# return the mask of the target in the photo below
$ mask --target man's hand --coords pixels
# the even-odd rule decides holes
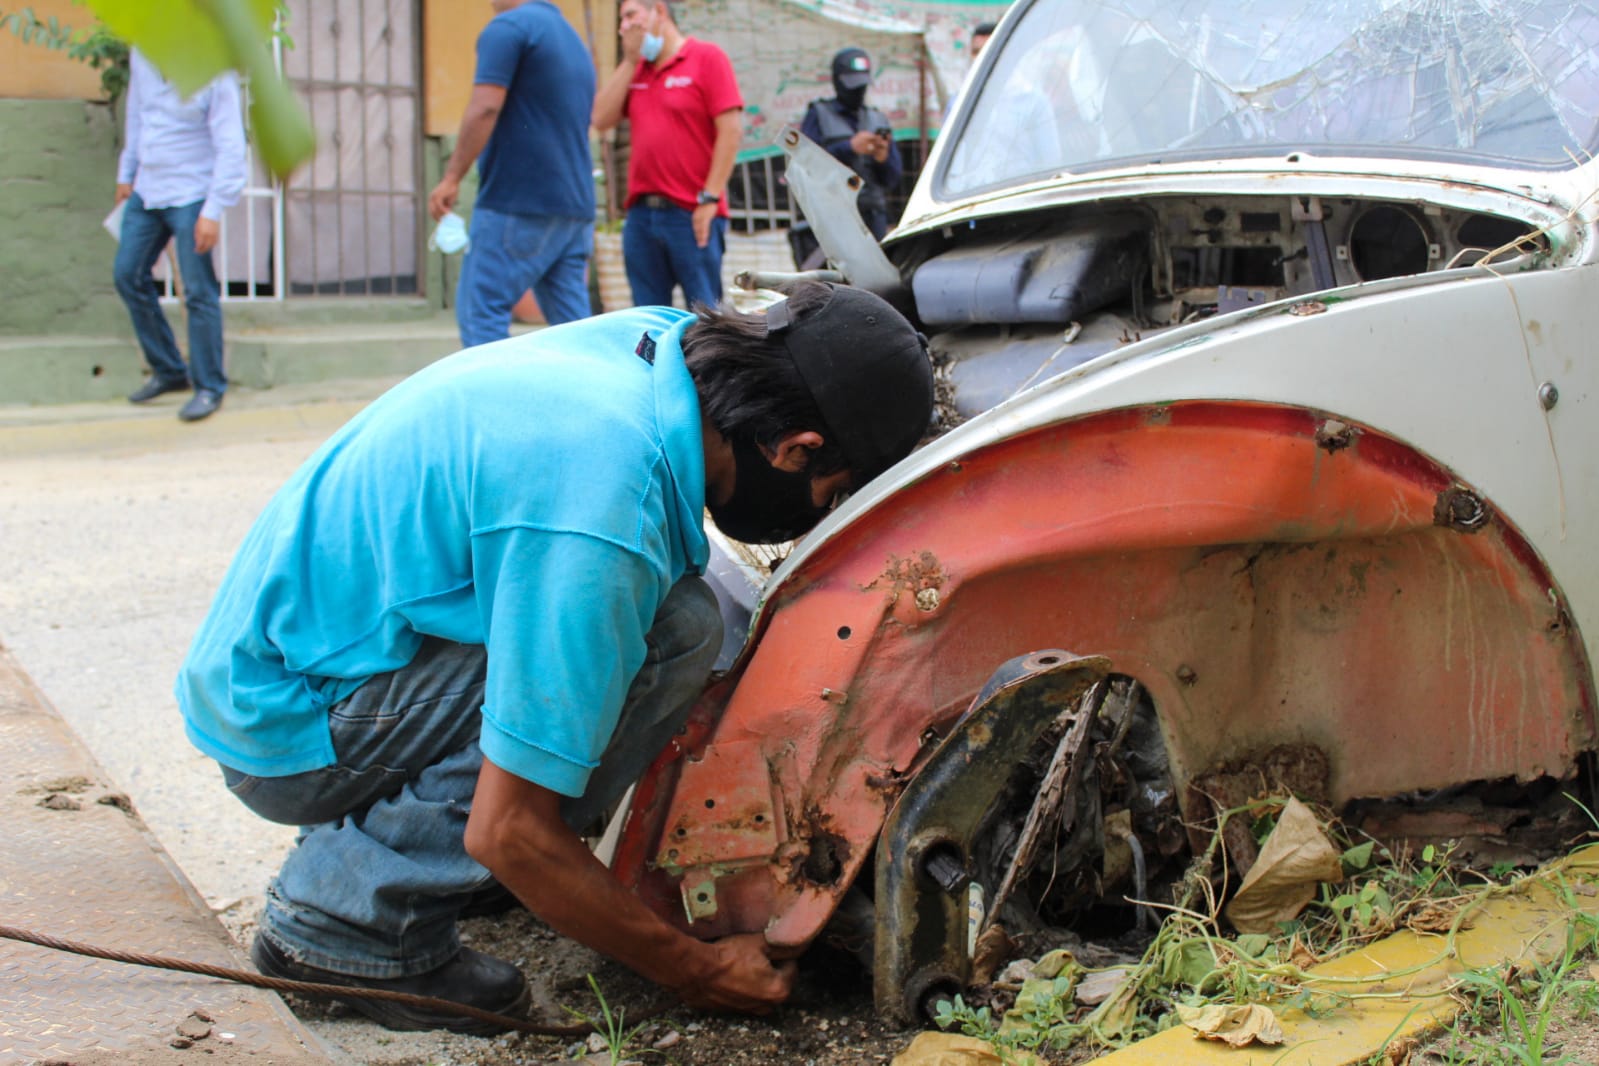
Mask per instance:
[[[852,151],[859,155],[869,156],[879,163],[886,163],[889,147],[889,140],[870,130],[858,130],[852,136],[849,143]]]
[[[635,66],[641,57],[642,42],[646,34],[655,34],[659,32],[660,14],[655,5],[655,0],[647,0],[643,6],[631,8],[624,16],[619,28],[623,52],[622,60],[630,66]]]
[[[699,205],[694,210],[692,216],[692,225],[694,237],[698,247],[703,248],[707,246],[710,237],[712,221],[717,217],[719,207],[717,203]]]
[[[115,187],[115,195],[114,204],[120,204],[127,200],[132,194],[132,187],[131,183],[117,183]]]
[[[876,152],[877,143],[880,139],[871,130],[857,130],[852,136],[849,143],[852,151],[859,155],[872,155]]]
[[[622,59],[631,66],[635,66],[641,57],[642,42],[646,32],[646,23],[642,19],[631,23],[621,29],[620,38],[623,52]]]
[[[791,992],[796,972],[796,964],[793,960],[774,962],[771,957],[771,949],[761,933],[728,936],[711,945],[717,952],[718,968],[709,978],[678,986],[676,990],[686,1003],[694,1007],[711,1010],[732,1010],[763,1015],[787,999]]]
[[[446,175],[438,183],[431,192],[428,199],[428,208],[431,218],[436,222],[453,209],[458,200],[459,190],[459,181]]]
[[[208,254],[217,245],[220,234],[220,225],[218,221],[201,217],[196,220],[194,228],[194,244],[196,253],[202,255]]]
[[[791,991],[795,966],[790,962],[773,962],[762,934],[735,935],[714,943],[704,943],[668,925],[610,873],[561,819],[559,795],[507,772],[485,758],[465,832],[465,849],[551,928],[613,958],[660,985],[674,989],[689,1002],[711,1008],[763,1012],[782,1001]]]

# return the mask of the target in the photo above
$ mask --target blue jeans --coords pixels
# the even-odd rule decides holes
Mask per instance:
[[[503,213],[479,205],[473,209],[469,230],[470,247],[465,255],[457,290],[457,321],[464,348],[505,339],[509,334],[513,306],[531,288],[547,323],[555,325],[587,317],[592,312],[585,270],[593,249],[593,220]]]
[[[222,394],[228,388],[223,369],[223,327],[219,286],[210,254],[200,255],[194,249],[194,229],[204,201],[168,208],[148,208],[136,192],[126,202],[114,268],[114,283],[128,308],[140,347],[154,375],[164,381],[190,380],[194,387]],[[150,272],[169,240],[175,240],[187,311],[190,364],[186,368],[167,319],[162,312]]]
[[[676,207],[652,207],[636,202],[627,212],[623,230],[623,258],[633,300],[637,306],[671,305],[674,286],[681,286],[687,307],[700,303],[715,307],[722,299],[721,267],[726,237],[727,219],[715,218],[706,248],[699,248],[694,240],[691,211]]]
[[[329,712],[336,764],[289,777],[252,777],[223,766],[224,782],[252,811],[274,822],[303,826],[296,843],[270,887],[258,928],[293,959],[346,975],[386,979],[425,973],[452,959],[459,948],[456,918],[474,892],[491,884],[491,874],[466,853],[463,837],[483,756],[478,745],[486,664],[485,648],[428,638],[410,665],[371,679]],[[576,831],[589,827],[617,801],[676,733],[702,690],[721,643],[722,623],[715,596],[703,580],[692,576],[675,584],[648,631],[646,659],[629,690],[613,736],[582,796],[563,800],[562,816]]]

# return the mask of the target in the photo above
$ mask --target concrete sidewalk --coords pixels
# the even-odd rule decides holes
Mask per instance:
[[[175,660],[245,522],[298,458],[400,378],[390,377],[315,382],[265,390],[234,387],[216,417],[191,425],[175,419],[183,394],[137,408],[125,401],[0,407],[0,523],[8,549],[0,572],[0,781],[0,924],[113,949],[163,955],[245,970],[253,969],[199,891],[138,812],[148,805],[161,834],[203,878],[211,896],[257,890],[285,844],[228,797],[210,764],[185,751],[168,693]],[[244,1060],[290,1066],[329,1061],[327,1048],[298,1022],[275,994],[210,978],[87,958],[0,939],[0,1066],[44,1061],[166,1063],[203,1053],[218,1066]],[[18,664],[18,656],[33,660],[74,719],[70,725]],[[227,500],[188,484],[207,468],[230,484]],[[80,738],[80,732],[96,741],[113,775]]]
[[[238,385],[229,388],[219,413],[199,423],[182,424],[175,415],[190,393],[168,394],[146,405],[131,405],[125,399],[40,405],[0,405],[0,453],[11,459],[70,454],[88,455],[128,449],[166,447],[183,437],[186,447],[196,441],[221,444],[258,441],[290,433],[330,433],[383,392],[404,378],[403,373],[346,379],[332,379],[261,389]]]
[[[222,967],[252,969],[224,930],[142,822],[127,798],[110,786],[105,773],[4,648],[0,647],[0,822],[0,924],[117,950],[172,956]],[[266,1061],[285,1066],[329,1061],[319,1042],[298,1023],[276,994],[211,978],[100,960],[0,939],[0,1066],[50,1060],[87,1061],[82,1056],[139,1064],[171,1061],[181,1047],[211,1054],[211,1062]]]
[[[385,308],[350,307],[347,320],[323,320],[340,309],[271,306],[260,310],[230,303],[225,310],[225,360],[229,383],[260,390],[338,379],[402,377],[460,348],[456,322],[449,312],[428,312],[425,306],[400,304]],[[0,404],[77,405],[84,402],[119,401],[141,384],[147,371],[137,344],[128,336],[51,334],[0,336]],[[269,320],[251,323],[247,311],[279,311]],[[180,320],[173,329],[186,351],[185,328]]]

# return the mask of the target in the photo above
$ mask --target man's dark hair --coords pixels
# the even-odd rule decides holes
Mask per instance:
[[[728,441],[742,440],[774,449],[786,435],[813,430],[824,437],[823,445],[811,452],[806,473],[817,478],[845,470],[849,465],[796,366],[780,340],[769,335],[766,315],[741,313],[726,302],[717,308],[696,307],[699,318],[685,333],[683,343],[685,362],[696,384],[703,416]],[[801,319],[827,302],[832,291],[824,284],[806,281],[787,286],[788,304],[794,319]]]
[[[983,22],[976,25],[971,32],[971,37],[992,37],[997,24],[993,22]]]

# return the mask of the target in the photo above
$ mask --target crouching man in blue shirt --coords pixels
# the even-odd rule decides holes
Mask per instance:
[[[701,573],[708,559],[704,509],[731,538],[780,542],[810,529],[837,498],[907,455],[929,425],[934,385],[923,339],[887,302],[862,291],[808,282],[763,314],[642,307],[459,352],[399,384],[330,439],[275,496],[246,538],[189,653],[175,688],[191,741],[221,764],[228,788],[260,816],[304,829],[270,888],[251,956],[266,975],[436,996],[504,1014],[525,1012],[529,987],[514,965],[461,946],[455,924],[464,906],[499,882],[553,928],[620,961],[698,1006],[762,1012],[790,994],[793,964],[770,959],[760,933],[702,942],[671,928],[611,876],[577,835],[620,797],[676,732],[703,687],[721,641],[720,613]],[[483,1022],[373,999],[351,1002],[389,1028],[493,1032]]]

